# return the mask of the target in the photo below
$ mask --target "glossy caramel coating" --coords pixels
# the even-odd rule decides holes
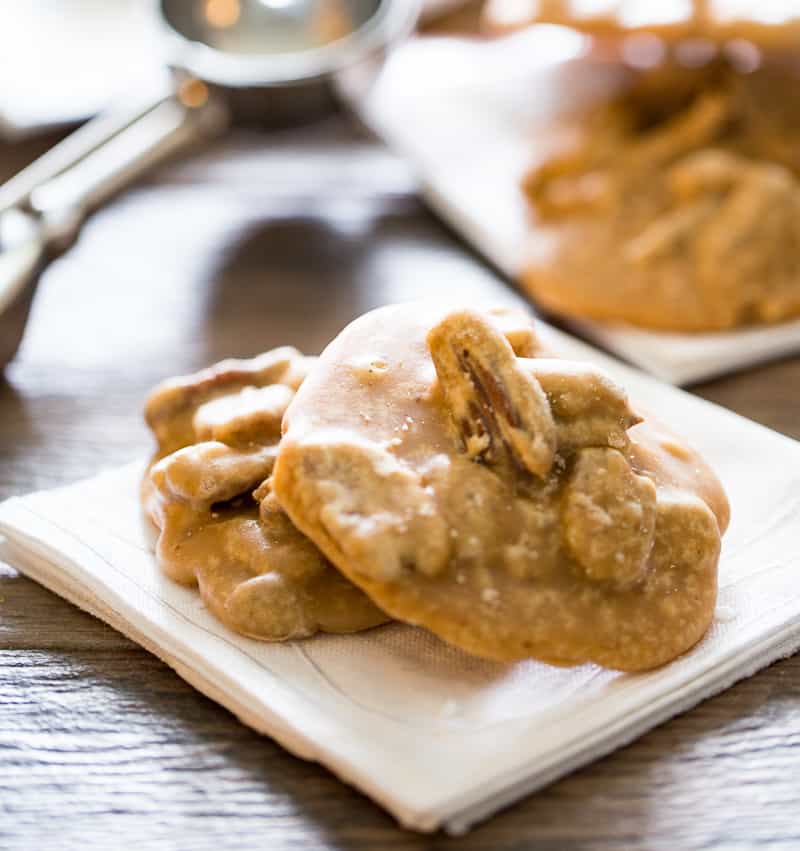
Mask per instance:
[[[639,418],[620,387],[591,364],[517,355],[503,330],[509,314],[413,304],[375,310],[350,325],[331,343],[289,407],[273,477],[275,494],[295,524],[388,614],[424,627],[473,654],[498,661],[532,657],[564,666],[589,662],[628,671],[655,668],[689,649],[702,637],[713,615],[721,531],[727,526],[728,506],[718,481],[697,454],[660,425]]]

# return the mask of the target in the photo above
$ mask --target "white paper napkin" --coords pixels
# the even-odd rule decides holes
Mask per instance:
[[[417,166],[427,200],[459,233],[509,278],[518,279],[536,237],[519,183],[541,148],[536,125],[563,107],[567,88],[570,103],[577,103],[576,89],[587,99],[607,89],[617,78],[620,70],[609,63],[578,67],[568,62],[581,54],[586,39],[564,28],[541,26],[488,42],[461,38],[419,38],[397,48],[377,82],[355,71],[340,77],[341,90],[370,126],[390,144]],[[577,332],[665,380],[677,384],[692,383],[800,350],[800,320],[779,325],[724,333],[676,334],[640,330],[630,326],[586,321],[571,323]]]
[[[0,505],[0,531],[6,538],[2,553],[11,565],[104,620],[166,661],[188,682],[297,755],[320,762],[379,802],[406,826],[422,831],[442,827],[456,834],[522,796],[607,753],[800,646],[800,445],[724,410],[655,381],[552,329],[543,333],[567,355],[597,361],[657,414],[682,427],[718,471],[731,498],[734,520],[724,542],[717,619],[704,641],[686,656],[660,670],[642,675],[622,675],[587,666],[565,671],[534,662],[504,665],[480,661],[453,649],[421,630],[394,624],[354,636],[324,636],[285,645],[260,643],[229,632],[205,611],[195,591],[178,586],[160,574],[152,555],[153,533],[140,516],[136,493],[141,466],[136,464],[69,487],[9,500]]]

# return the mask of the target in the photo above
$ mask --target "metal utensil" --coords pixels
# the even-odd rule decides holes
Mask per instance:
[[[156,0],[154,7],[154,36],[169,72],[164,91],[91,120],[0,188],[0,369],[13,357],[21,340],[38,279],[46,264],[73,244],[86,217],[120,189],[165,158],[219,133],[233,120],[289,121],[321,113],[336,103],[330,81],[343,68],[380,59],[391,44],[411,31],[419,10],[419,0]]]

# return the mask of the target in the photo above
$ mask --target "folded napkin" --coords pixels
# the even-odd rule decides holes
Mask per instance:
[[[419,38],[397,48],[377,82],[355,69],[339,79],[341,91],[379,135],[417,166],[427,200],[446,221],[508,277],[518,280],[537,236],[531,225],[528,207],[519,183],[542,147],[537,128],[549,116],[563,108],[564,94],[572,102],[600,94],[617,79],[620,70],[612,64],[570,65],[584,48],[584,37],[559,27],[538,26],[516,34],[486,42],[455,38]],[[775,326],[705,334],[676,334],[642,330],[625,325],[586,321],[570,323],[577,332],[672,384],[689,384],[800,350],[800,320]]]
[[[353,636],[325,636],[284,644],[263,644],[231,633],[205,610],[197,593],[162,577],[152,554],[153,533],[138,510],[138,482],[143,465],[135,464],[65,488],[14,498],[0,505],[0,533],[6,537],[1,552],[9,564],[120,630],[171,665],[182,677],[258,731],[268,734],[298,756],[318,761],[375,799],[408,828],[458,833],[516,799],[609,752],[800,646],[800,541],[797,530],[800,511],[800,445],[722,409],[653,380],[546,326],[543,334],[569,356],[600,363],[656,414],[680,425],[720,474],[731,500],[734,520],[724,540],[717,619],[705,639],[692,652],[660,670],[627,676],[588,665],[567,671],[535,662],[500,664],[478,660],[445,645],[424,630],[393,624]]]

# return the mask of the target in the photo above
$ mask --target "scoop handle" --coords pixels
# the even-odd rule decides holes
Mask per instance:
[[[174,78],[167,88],[153,96],[92,120],[0,188],[0,368],[12,358],[21,340],[33,295],[41,273],[49,261],[67,249],[77,237],[83,222],[91,212],[139,176],[165,159],[198,142],[212,138],[228,125],[228,107],[199,80]],[[8,224],[25,223],[24,235],[8,240]]]
[[[213,137],[228,125],[228,111],[222,101],[210,93],[204,83],[193,79],[186,79],[171,90],[155,99],[146,108],[138,107],[131,118],[70,166],[32,189],[28,197],[28,208],[41,219],[49,248],[54,253],[58,253],[70,244],[87,215],[142,174],[169,157],[196,143]]]

